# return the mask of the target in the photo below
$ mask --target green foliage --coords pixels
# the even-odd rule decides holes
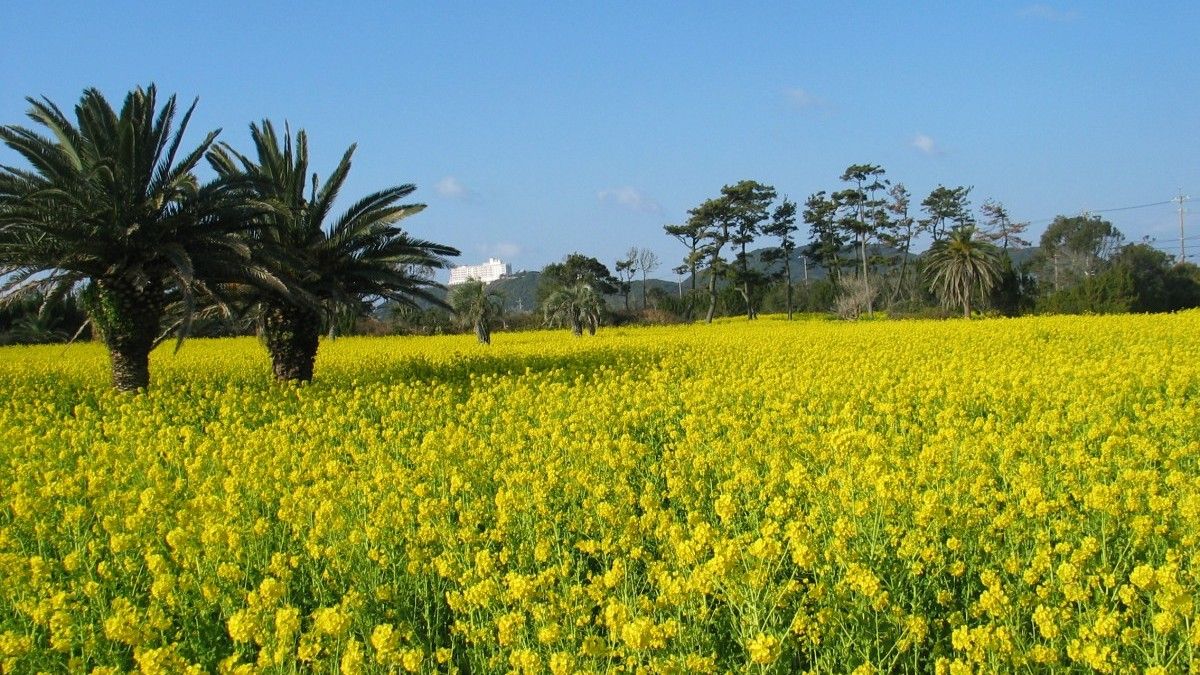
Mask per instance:
[[[569,324],[574,335],[579,338],[585,328],[594,335],[600,323],[605,307],[603,299],[592,286],[583,281],[570,286],[560,288],[550,295],[543,303],[543,311],[547,325],[556,325]]]
[[[709,199],[690,211],[690,220],[698,230],[704,232],[705,243],[704,250],[707,260],[709,304],[706,320],[710,322],[715,314],[718,302],[718,279],[724,279],[739,289],[747,318],[752,319],[756,317],[757,300],[767,279],[760,271],[751,267],[748,247],[760,233],[762,225],[770,216],[770,206],[776,196],[775,188],[750,180],[742,180],[737,183],[723,186],[719,197]],[[732,265],[721,255],[725,245],[736,246],[735,260]]]
[[[254,262],[240,236],[252,227],[261,206],[239,198],[234,185],[221,179],[202,185],[192,172],[219,133],[213,130],[191,151],[181,152],[182,140],[196,103],[189,107],[175,127],[176,105],[173,95],[159,108],[154,85],[129,91],[119,112],[95,89],[85,90],[71,120],[50,100],[29,98],[29,118],[49,132],[49,137],[16,125],[0,127],[0,139],[29,165],[28,169],[0,166],[0,297],[10,301],[25,293],[39,293],[56,299],[84,285],[95,285],[96,295],[87,306],[102,329],[114,357],[144,372],[150,346],[158,334],[163,311],[172,305],[178,308],[177,334],[180,342],[188,332],[198,301],[219,301],[222,284],[237,283],[282,287],[270,271]],[[147,383],[118,382],[114,361],[114,383],[121,388],[137,388]]]
[[[925,272],[933,289],[946,307],[962,306],[964,316],[970,317],[972,299],[976,297],[986,297],[997,282],[1000,271],[1000,263],[994,246],[976,239],[974,226],[968,225],[951,230],[948,237],[935,242],[924,257]]]
[[[464,283],[451,287],[448,297],[449,302],[460,322],[474,331],[480,343],[489,345],[492,328],[496,320],[502,316],[503,308],[503,299],[499,294],[488,291],[487,285],[480,281],[472,279]]]
[[[1102,271],[1111,256],[1119,251],[1123,236],[1111,223],[1097,216],[1082,215],[1073,217],[1057,216],[1040,238],[1039,265],[1040,276],[1046,280],[1045,284],[1057,292],[1066,289]]]
[[[47,298],[38,294],[31,294],[0,306],[0,345],[15,344],[34,344],[66,341],[76,334],[87,321],[87,316],[76,296],[70,295],[60,298]]]
[[[1036,306],[1038,289],[1036,278],[1024,270],[1016,267],[1009,256],[1003,252],[1000,256],[1000,266],[998,278],[989,298],[991,307],[1003,315],[1013,317],[1032,311]]]
[[[1029,222],[1013,222],[1006,207],[1001,203],[988,198],[980,208],[985,217],[985,228],[982,235],[994,244],[999,243],[1002,251],[1007,252],[1010,246],[1019,247],[1027,246],[1031,243],[1021,236],[1029,227]]]
[[[1135,285],[1132,276],[1127,268],[1114,267],[1098,275],[1087,277],[1071,288],[1053,292],[1039,300],[1036,307],[1040,313],[1059,314],[1103,314],[1126,313],[1131,310],[1136,299]]]
[[[697,280],[697,269],[703,260],[706,254],[704,242],[706,238],[705,222],[693,216],[682,224],[669,224],[664,226],[665,232],[673,237],[688,249],[682,264],[674,270],[677,274],[689,273],[691,281],[691,289],[695,291]]]
[[[761,261],[769,266],[777,262],[783,262],[782,278],[785,298],[784,309],[790,320],[793,314],[792,274],[790,262],[793,252],[796,248],[795,234],[798,230],[797,221],[797,205],[785,197],[775,209],[769,222],[762,227],[763,234],[776,237],[780,240],[777,247],[769,249],[760,256]],[[768,278],[778,276],[769,273]]]
[[[616,277],[618,281],[618,291],[623,296],[624,302],[624,309],[629,312],[629,298],[632,288],[632,281],[636,273],[638,265],[638,249],[632,246],[627,252],[625,257],[615,262]]]
[[[242,299],[252,306],[276,301],[320,310],[327,323],[347,311],[359,314],[379,299],[415,306],[420,302],[445,307],[431,272],[449,266],[448,257],[460,255],[458,250],[450,246],[414,238],[397,223],[423,210],[426,205],[400,203],[417,189],[411,184],[389,187],[361,198],[336,217],[331,212],[349,174],[355,146],[351,145],[323,184],[309,170],[307,136],[301,129],[293,140],[288,128],[281,139],[268,119],[249,126],[256,152],[254,158],[243,155],[224,142],[207,155],[211,165],[223,178],[239,180],[246,188],[243,197],[270,205],[270,211],[259,220],[257,254],[268,257],[288,283],[287,292],[257,291]]]
[[[391,333],[399,335],[439,335],[452,333],[452,318],[449,312],[440,307],[429,307],[421,308],[399,303],[388,303],[385,321]]]
[[[577,252],[566,256],[562,262],[549,264],[542,271],[538,281],[538,301],[540,305],[560,289],[574,286],[581,283],[586,284],[601,296],[616,294],[620,288],[619,282],[605,265],[595,258]]]
[[[1037,308],[1039,312],[1072,314],[1079,313],[1105,314],[1109,313],[1174,311],[1200,306],[1200,270],[1193,265],[1173,265],[1170,256],[1146,244],[1131,244],[1123,247],[1108,263],[1103,271],[1085,278],[1071,287],[1050,293],[1039,301]]]
[[[332,208],[349,174],[355,146],[350,146],[323,185],[309,170],[307,136],[301,129],[294,140],[287,126],[281,139],[268,119],[249,126],[256,156],[252,159],[223,143],[208,153],[209,162],[221,177],[243,186],[240,195],[244,200],[266,204],[270,210],[257,220],[255,255],[286,281],[286,288],[243,287],[239,300],[251,312],[259,317],[278,378],[310,380],[311,368],[290,368],[281,362],[293,357],[311,364],[319,343],[315,338],[324,328],[332,333],[340,326],[351,326],[378,301],[385,300],[416,308],[422,303],[447,307],[435,290],[441,288],[432,278],[432,270],[448,267],[448,257],[460,254],[454,247],[413,238],[397,222],[424,209],[424,205],[400,203],[416,190],[411,184],[386,188],[361,198],[334,218]],[[312,354],[290,354],[272,345],[289,345],[292,353],[312,350]],[[288,321],[270,320],[282,316],[290,317]],[[286,328],[287,334],[271,335]]]
[[[843,264],[842,253],[846,246],[847,240],[842,230],[837,225],[836,216],[838,203],[823,190],[809,196],[806,201],[803,216],[804,222],[808,224],[811,235],[809,242],[804,248],[805,254],[826,270],[826,276],[836,283],[839,277]]]
[[[972,188],[961,186],[951,189],[939,184],[921,203],[927,215],[922,224],[931,234],[936,242],[944,238],[949,230],[973,226],[975,221],[971,214],[968,196]]]

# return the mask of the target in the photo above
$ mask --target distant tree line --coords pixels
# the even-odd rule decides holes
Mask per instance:
[[[1025,237],[1030,224],[1013,220],[1002,202],[986,199],[975,216],[970,203],[971,186],[937,186],[913,209],[911,194],[903,183],[891,183],[880,165],[853,164],[842,173],[839,187],[810,194],[801,207],[785,197],[779,200],[775,187],[748,180],[724,186],[718,195],[689,210],[685,223],[665,225],[664,231],[686,248],[678,273],[689,275],[689,289],[670,305],[684,319],[742,314],[751,320],[762,312],[835,312],[850,319],[884,309],[890,314],[928,315],[950,310],[1015,315],[1032,312],[1124,312],[1171,311],[1200,305],[1200,269],[1190,263],[1178,263],[1146,242],[1127,243],[1114,225],[1096,215],[1059,216],[1049,225],[1035,249]],[[913,252],[917,241],[929,242],[924,253]],[[797,266],[805,273],[797,280]]]

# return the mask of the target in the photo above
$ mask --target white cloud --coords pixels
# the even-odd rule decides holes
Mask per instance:
[[[439,181],[435,186],[435,191],[441,196],[452,199],[464,199],[469,195],[469,191],[463,183],[453,176],[446,176]]]
[[[794,107],[801,110],[809,110],[824,109],[828,107],[828,103],[825,99],[821,98],[802,88],[789,88],[784,92],[790,104]]]
[[[632,211],[648,214],[661,214],[663,210],[660,204],[636,188],[629,186],[615,188],[602,190],[596,194],[600,202],[617,205]]]
[[[932,137],[923,133],[918,133],[913,139],[911,144],[921,152],[927,155],[934,156],[944,154],[941,148]]]
[[[1073,10],[1061,10],[1050,5],[1042,3],[1038,3],[1027,6],[1018,12],[1019,17],[1036,19],[1054,22],[1068,22],[1077,19],[1079,15],[1077,11]]]
[[[520,255],[523,249],[520,245],[510,242],[499,242],[487,245],[485,251],[488,256],[503,259],[511,259]]]

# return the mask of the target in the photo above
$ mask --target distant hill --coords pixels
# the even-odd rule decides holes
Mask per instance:
[[[488,289],[503,295],[505,300],[504,309],[510,312],[533,311],[537,309],[537,291],[540,275],[540,271],[525,271],[499,279],[489,284]],[[678,283],[659,279],[647,279],[647,289],[658,288],[670,293],[677,293]],[[640,302],[642,283],[638,280],[631,283],[630,307],[638,307]],[[620,295],[605,296],[610,309],[624,309],[624,297]]]
[[[527,271],[503,277],[489,284],[488,290],[499,293],[504,297],[504,308],[506,312],[521,311],[531,311],[536,309],[536,295],[540,271]]]

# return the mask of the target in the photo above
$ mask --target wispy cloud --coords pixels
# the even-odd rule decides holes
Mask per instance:
[[[498,243],[489,244],[484,247],[484,251],[487,256],[503,259],[511,259],[516,257],[522,253],[523,249],[520,245],[510,242],[496,242]]]
[[[632,211],[648,214],[660,214],[664,211],[659,203],[646,195],[641,191],[631,186],[624,186],[616,188],[601,190],[597,195],[600,202],[619,206]]]
[[[785,90],[784,94],[789,104],[795,109],[799,110],[814,111],[812,110],[828,111],[830,107],[829,103],[825,98],[818,96],[803,88],[793,87]]]
[[[929,156],[935,156],[943,154],[943,150],[939,144],[929,135],[923,133],[919,133],[911,140],[911,145],[917,149],[922,153]]]
[[[441,196],[452,199],[465,199],[470,193],[466,186],[454,176],[446,176],[439,181],[435,186],[435,191]]]
[[[1025,18],[1035,19],[1054,22],[1067,22],[1075,20],[1079,17],[1079,13],[1074,10],[1063,10],[1044,3],[1037,3],[1025,7],[1018,12],[1018,16]]]

